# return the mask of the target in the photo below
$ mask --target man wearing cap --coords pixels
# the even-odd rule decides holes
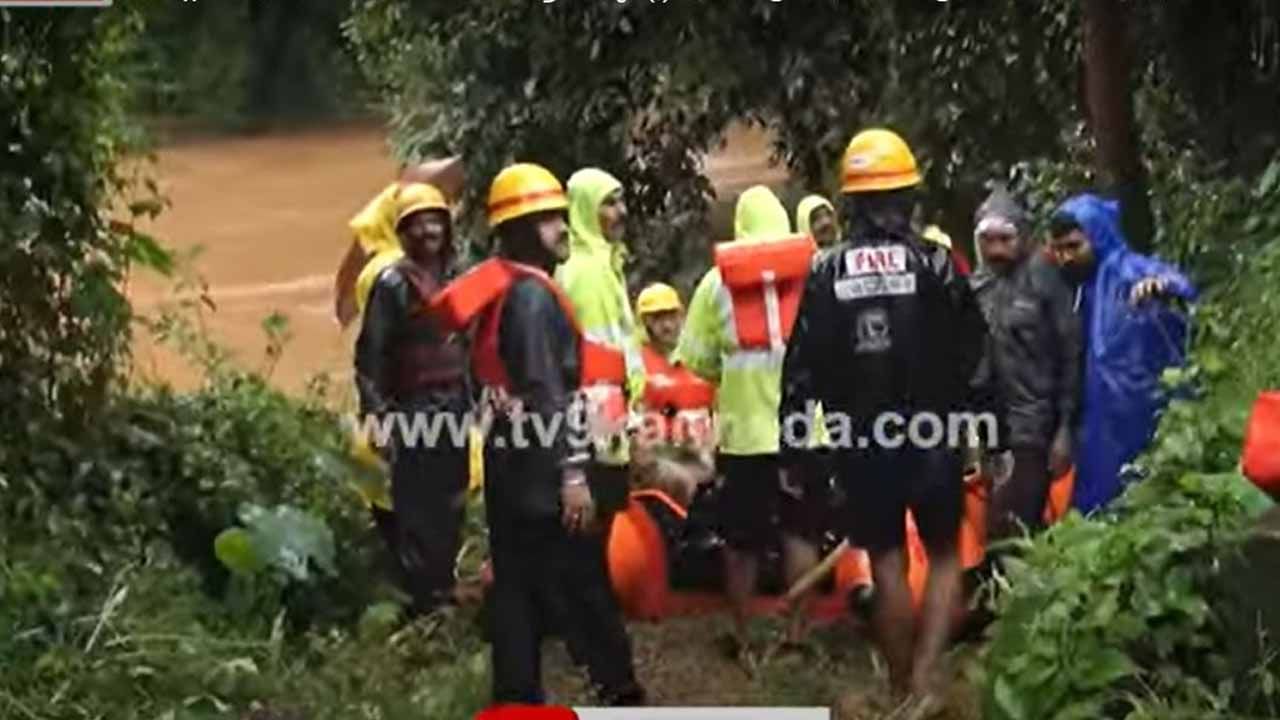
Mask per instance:
[[[846,416],[863,442],[839,443],[833,454],[836,479],[846,498],[842,525],[851,544],[868,550],[876,589],[872,623],[895,692],[931,708],[939,703],[933,675],[951,634],[951,620],[960,600],[962,571],[958,549],[964,490],[959,449],[889,429],[906,429],[920,416],[943,418],[967,408],[969,382],[978,362],[985,330],[980,310],[945,248],[924,240],[911,224],[921,179],[912,151],[900,136],[882,128],[858,133],[844,154],[841,216],[846,222],[843,242],[819,258],[808,277],[784,360],[779,424],[805,412],[809,402],[821,402],[828,414]],[[907,578],[906,513],[909,509],[928,552],[929,572],[921,617],[917,619]],[[807,447],[783,437],[783,473],[799,473]]]
[[[360,410],[363,417],[377,416],[386,420],[399,413],[411,425],[415,417],[431,418],[444,412],[461,418],[468,409],[465,350],[457,336],[443,334],[426,313],[426,302],[448,279],[454,247],[450,211],[441,192],[429,184],[410,184],[398,191],[395,226],[404,257],[387,266],[373,283],[356,346],[355,368]],[[415,612],[429,612],[448,600],[454,585],[454,564],[459,548],[468,475],[466,444],[444,432],[429,443],[397,432],[378,451],[390,460],[398,542],[394,546],[407,573]]]
[[[402,188],[416,184],[429,184],[441,191],[447,198],[457,198],[462,190],[464,175],[461,157],[450,158],[402,166],[399,177],[387,185],[364,206],[347,224],[354,238],[335,275],[334,288],[334,320],[345,330],[359,315],[373,280],[383,267],[399,259],[401,252],[395,229],[395,221],[399,205],[397,197]]]
[[[979,257],[979,270],[969,279],[988,323],[987,347],[974,384],[1003,418],[999,447],[1011,449],[1013,468],[1008,480],[994,488],[989,512],[990,540],[998,540],[1020,532],[1020,526],[1035,532],[1043,526],[1043,514],[1051,480],[1066,472],[1071,465],[1072,433],[1080,393],[1081,323],[1073,308],[1073,292],[1044,252],[1036,252],[1025,213],[1004,188],[997,188],[978,208],[975,218],[975,241]]]
[[[497,259],[485,262],[512,281],[483,312],[473,346],[472,371],[484,390],[483,404],[495,414],[485,449],[485,500],[493,564],[492,613],[493,694],[495,702],[543,703],[541,644],[557,621],[576,660],[585,664],[602,705],[639,705],[646,696],[635,677],[630,640],[609,581],[597,506],[586,476],[591,438],[582,420],[584,401],[580,389],[592,380],[591,353],[570,301],[549,274],[568,257],[567,202],[561,181],[543,167],[523,162],[503,169],[493,181],[488,198],[489,224],[496,236]]]

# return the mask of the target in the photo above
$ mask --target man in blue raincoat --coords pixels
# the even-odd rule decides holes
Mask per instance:
[[[1159,381],[1164,370],[1184,362],[1189,326],[1187,315],[1173,301],[1194,301],[1197,293],[1189,280],[1176,268],[1160,260],[1131,251],[1122,233],[1118,203],[1085,193],[1066,201],[1053,216],[1050,226],[1050,249],[1066,277],[1077,287],[1076,302],[1083,325],[1084,351],[1081,415],[1076,452],[1076,481],[1073,505],[1084,514],[1103,507],[1122,492],[1121,469],[1145,448],[1153,436],[1164,400]]]

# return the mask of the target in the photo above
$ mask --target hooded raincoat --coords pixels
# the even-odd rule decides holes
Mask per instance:
[[[630,404],[635,407],[643,396],[645,374],[639,336],[631,310],[623,270],[627,250],[619,243],[610,242],[604,235],[599,222],[600,207],[608,196],[622,186],[611,174],[592,168],[587,168],[574,173],[567,183],[571,250],[569,259],[557,268],[555,278],[573,304],[576,316],[586,338],[623,352],[627,371],[627,392]],[[597,450],[597,459],[608,465],[624,465],[630,460],[625,435],[602,442]]]
[[[676,361],[717,386],[717,409],[720,453],[731,455],[773,454],[779,451],[778,410],[782,364],[785,348],[781,350],[739,348],[735,337],[732,300],[717,268],[713,267],[704,276],[694,292],[674,356]],[[744,192],[736,205],[734,243],[753,243],[786,236],[791,230],[786,210],[776,196],[765,187],[757,186]]]
[[[1151,276],[1165,278],[1170,295],[1193,302],[1197,292],[1186,277],[1168,263],[1130,251],[1121,229],[1118,203],[1090,195],[1081,195],[1068,200],[1057,212],[1073,217],[1090,240],[1097,260],[1093,274],[1077,289],[1083,323],[1085,351],[1081,429],[1078,433],[1076,486],[1072,505],[1086,513],[1106,505],[1123,491],[1119,471],[1150,443],[1165,399],[1160,397],[1159,380],[1163,370],[1184,362],[1189,325],[1186,315],[1163,302],[1153,301],[1134,308],[1129,301],[1129,293],[1136,282]]]
[[[835,208],[829,200],[819,195],[809,195],[801,200],[797,207],[795,224],[797,232],[805,234],[812,234],[811,225],[812,214],[820,208],[826,208],[835,214]],[[837,223],[837,233],[836,242],[839,242],[839,232]]]
[[[1058,432],[1070,431],[1076,419],[1080,386],[1080,320],[1075,311],[1071,288],[1043,253],[1028,247],[1025,256],[1003,273],[995,272],[979,253],[979,270],[968,279],[989,327],[985,351],[973,384],[979,396],[996,407],[1005,421],[998,437],[1003,447],[1048,449]],[[1016,229],[1023,243],[1031,243],[1026,213],[1006,191],[997,188],[975,213],[975,226],[981,230],[989,223],[1009,223]]]
[[[397,196],[400,186],[400,182],[392,182],[367,203],[349,222],[348,226],[367,255],[374,256],[384,252],[400,252],[400,247],[395,228],[395,222],[397,210]]]

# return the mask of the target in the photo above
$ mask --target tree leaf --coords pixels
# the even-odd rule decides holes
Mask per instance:
[[[1123,651],[1113,648],[1106,648],[1095,658],[1090,660],[1088,666],[1083,669],[1078,678],[1080,686],[1086,690],[1093,691],[1106,687],[1119,680],[1137,673],[1138,669],[1134,662]]]
[[[219,534],[214,540],[214,554],[221,563],[231,571],[241,575],[253,575],[266,567],[266,563],[256,549],[252,536],[242,528],[228,528]]]
[[[1027,710],[1017,692],[1009,682],[1005,676],[1001,675],[995,681],[993,693],[997,707],[1007,720],[1030,720]]]

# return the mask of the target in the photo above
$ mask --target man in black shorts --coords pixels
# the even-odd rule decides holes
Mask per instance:
[[[962,574],[957,545],[963,505],[962,467],[957,447],[949,447],[947,435],[950,413],[965,409],[968,384],[980,356],[986,326],[970,289],[957,272],[945,248],[924,242],[911,224],[920,177],[910,150],[898,135],[886,130],[869,130],[854,137],[844,157],[841,217],[846,218],[845,241],[822,256],[809,275],[784,363],[780,422],[784,425],[811,402],[821,402],[829,425],[847,416],[851,433],[832,432],[836,478],[846,497],[842,522],[850,542],[869,551],[876,590],[873,624],[896,692],[924,703],[937,703],[931,688],[933,671],[949,637],[952,612],[959,601]],[[930,572],[919,633],[907,578],[905,512],[910,509],[929,555]],[[789,434],[783,439],[784,475],[795,474],[807,452],[807,437],[800,442]]]
[[[781,308],[794,307],[803,288],[799,279],[777,285],[771,297],[760,284],[735,290],[735,280],[723,272],[728,254],[717,253],[717,264],[706,273],[693,294],[674,360],[717,387],[716,416],[719,454],[717,468],[724,481],[719,512],[725,544],[726,593],[734,610],[735,626],[734,646],[740,656],[747,649],[745,639],[752,596],[757,592],[762,555],[778,537],[777,519],[783,489],[780,485],[777,415],[785,337]],[[793,253],[797,248],[789,242],[790,228],[788,213],[772,191],[760,185],[744,191],[736,205],[733,247],[761,258],[766,265],[773,253]],[[800,536],[783,528],[783,553],[789,579],[797,578],[816,563],[816,550]]]

